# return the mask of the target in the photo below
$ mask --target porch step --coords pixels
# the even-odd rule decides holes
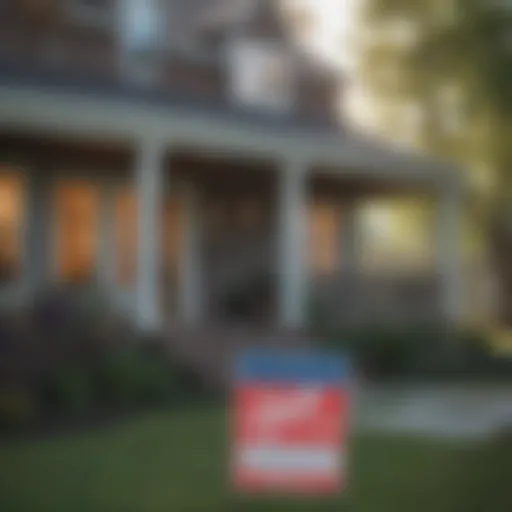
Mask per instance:
[[[229,389],[232,377],[233,360],[237,353],[245,349],[257,347],[280,348],[302,348],[306,349],[312,345],[306,333],[301,332],[255,327],[216,327],[186,328],[174,328],[168,331],[169,347],[175,357],[182,363],[198,374],[205,384],[209,387],[221,390]]]

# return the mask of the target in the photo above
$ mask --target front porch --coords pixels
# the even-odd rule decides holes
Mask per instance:
[[[190,328],[206,325],[244,324],[302,330],[315,307],[340,322],[380,318],[402,320],[421,319],[459,321],[462,302],[458,258],[461,191],[447,175],[433,173],[397,172],[391,161],[376,165],[374,156],[361,153],[357,162],[349,151],[339,153],[336,163],[298,153],[282,145],[280,152],[269,153],[231,148],[220,150],[204,145],[169,141],[156,136],[142,136],[131,142],[120,136],[102,140],[88,136],[44,135],[33,131],[5,130],[0,139],[6,174],[21,176],[22,186],[20,263],[18,275],[3,291],[3,299],[11,304],[27,301],[38,291],[56,283],[96,284],[110,304],[143,331]],[[368,275],[362,265],[357,209],[366,199],[391,195],[429,196],[437,201],[438,213],[431,242],[435,249],[435,265],[424,274]]]

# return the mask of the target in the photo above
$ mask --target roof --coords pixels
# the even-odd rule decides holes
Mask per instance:
[[[244,123],[292,130],[302,130],[333,134],[339,132],[337,125],[327,119],[303,117],[293,112],[283,114],[263,110],[245,109],[221,97],[215,100],[170,89],[144,87],[112,77],[106,78],[84,73],[55,70],[36,66],[32,64],[26,65],[0,57],[0,85],[11,87],[32,87],[47,91],[77,93],[96,97],[143,104],[161,106],[172,111],[212,114]]]
[[[176,45],[181,46],[191,41],[198,31],[210,27],[219,27],[231,23],[245,20],[247,16],[251,13],[250,7],[254,0],[170,0],[170,11],[169,26],[170,32],[173,36],[173,41]]]
[[[29,126],[35,130],[53,130],[57,133],[82,135],[86,133],[143,137],[150,133],[153,138],[175,137],[178,126],[180,143],[192,143],[205,150],[236,151],[263,157],[274,157],[284,150],[289,157],[308,162],[333,174],[364,176],[436,185],[449,183],[458,188],[463,187],[462,177],[453,165],[438,161],[426,156],[398,149],[348,130],[291,115],[281,116],[269,113],[244,110],[226,102],[213,103],[166,91],[154,92],[115,82],[100,82],[69,75],[62,75],[34,69],[24,70],[12,64],[8,65],[0,60],[0,101],[2,109],[1,121],[4,127],[17,129]]]
[[[171,9],[170,32],[173,36],[173,43],[176,49],[191,58],[209,62],[214,62],[222,59],[223,55],[219,55],[215,46],[206,48],[200,44],[200,52],[195,44],[194,38],[201,32],[215,33],[220,35],[237,33],[241,35],[260,35],[277,39],[282,39],[290,51],[297,66],[304,74],[319,77],[339,78],[339,73],[312,53],[301,47],[294,40],[293,34],[279,9],[280,0],[171,0]],[[262,28],[266,29],[263,34],[259,32]]]
[[[198,20],[201,26],[208,25],[213,25],[217,26],[227,24],[246,21],[250,18],[254,10],[255,2],[254,0],[215,0],[208,2],[208,7],[199,13]]]

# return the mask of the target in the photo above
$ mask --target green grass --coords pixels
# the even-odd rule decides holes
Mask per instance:
[[[352,440],[350,458],[350,482],[347,494],[329,501],[292,501],[284,499],[251,499],[234,495],[230,490],[226,475],[226,428],[224,414],[213,407],[164,413],[154,413],[122,425],[106,427],[51,439],[11,442],[0,446],[0,512],[34,511],[71,512],[270,511],[321,510],[367,512],[450,512],[478,510],[479,499],[489,499],[476,483],[480,482],[482,454],[487,453],[481,445],[359,434]],[[495,508],[483,509],[495,512],[508,509]]]

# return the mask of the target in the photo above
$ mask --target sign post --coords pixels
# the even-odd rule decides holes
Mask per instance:
[[[290,494],[332,494],[340,491],[345,480],[345,454],[348,429],[349,386],[348,363],[343,358],[321,353],[293,353],[271,350],[251,350],[240,355],[235,362],[235,381],[232,426],[233,430],[231,462],[233,483],[238,491],[254,493],[263,492],[274,492]]]

